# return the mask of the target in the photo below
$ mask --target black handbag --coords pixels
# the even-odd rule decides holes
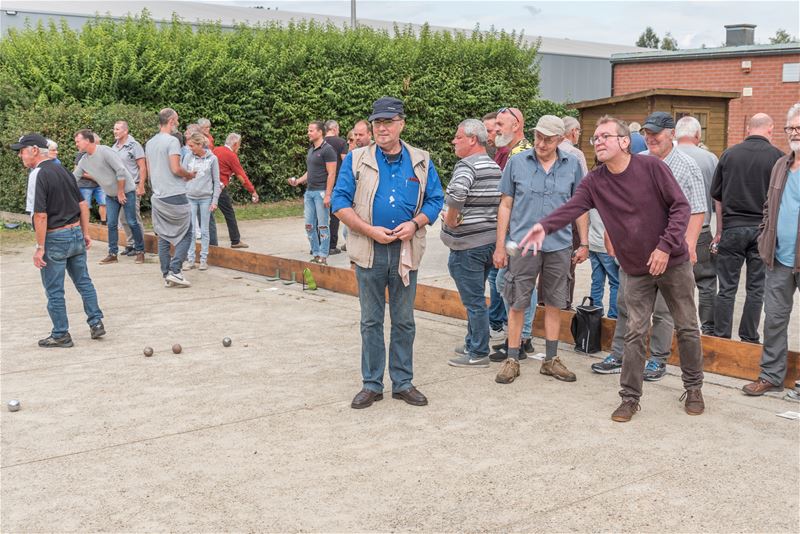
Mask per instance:
[[[591,354],[601,351],[601,323],[603,312],[601,307],[595,306],[591,297],[585,297],[581,305],[576,307],[576,313],[571,322],[571,332],[575,342],[575,351]],[[585,305],[588,299],[590,305]]]

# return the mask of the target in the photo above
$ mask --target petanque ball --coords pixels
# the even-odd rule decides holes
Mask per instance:
[[[232,341],[229,337],[225,337],[224,339],[223,337],[222,343],[224,347],[230,347],[232,343]]]
[[[21,406],[19,401],[17,400],[10,400],[7,405],[10,412],[14,412],[19,411]]]
[[[180,344],[174,344],[172,348],[173,353],[178,354],[182,352],[182,348]]]
[[[144,356],[146,357],[150,357],[152,356],[154,352],[152,347],[145,347],[143,351]]]

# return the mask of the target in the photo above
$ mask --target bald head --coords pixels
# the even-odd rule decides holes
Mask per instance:
[[[512,147],[524,138],[524,118],[522,112],[516,108],[503,108],[497,114],[495,122],[495,144],[498,148],[507,146]]]
[[[758,113],[752,116],[748,124],[748,135],[760,135],[771,139],[774,125],[772,118],[768,115],[764,113]]]

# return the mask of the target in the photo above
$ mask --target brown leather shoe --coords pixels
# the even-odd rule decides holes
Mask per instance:
[[[614,422],[626,422],[630,421],[634,414],[641,409],[639,402],[637,400],[628,398],[630,399],[624,399],[618,408],[613,412],[611,417]]]
[[[705,406],[701,390],[699,389],[691,389],[685,391],[680,400],[685,400],[685,410],[688,415],[701,415],[704,411]]]
[[[145,261],[145,256],[143,252],[137,252],[135,258],[135,263],[138,264],[143,264]]]
[[[106,257],[99,261],[99,264],[102,265],[110,264],[114,263],[118,263],[118,259],[117,255],[113,254],[108,254]]]
[[[241,241],[240,242],[233,244],[231,244],[231,248],[237,249],[240,248],[249,248],[249,246],[248,244]]]
[[[781,386],[777,386],[762,378],[759,378],[758,380],[743,386],[742,391],[749,396],[760,396],[767,392],[774,391],[781,391],[785,388]]]
[[[366,389],[362,389],[354,398],[351,404],[351,408],[356,409],[361,409],[369,407],[375,402],[383,399],[383,394]]]
[[[416,406],[424,406],[428,404],[427,398],[413,386],[408,389],[400,392],[392,392],[392,398],[404,400],[407,403]]]

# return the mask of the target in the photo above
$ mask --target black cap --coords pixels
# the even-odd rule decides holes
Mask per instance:
[[[34,146],[41,148],[47,148],[48,144],[47,139],[41,135],[36,133],[29,133],[19,138],[18,142],[10,146],[11,149],[17,151],[22,149],[22,148]]]
[[[671,129],[675,128],[675,122],[671,114],[664,112],[654,112],[647,117],[642,127],[644,129],[657,133],[665,129]]]
[[[390,97],[381,97],[373,103],[373,110],[368,120],[371,121],[378,119],[391,119],[399,115],[404,117],[404,105],[402,101],[396,98]]]

